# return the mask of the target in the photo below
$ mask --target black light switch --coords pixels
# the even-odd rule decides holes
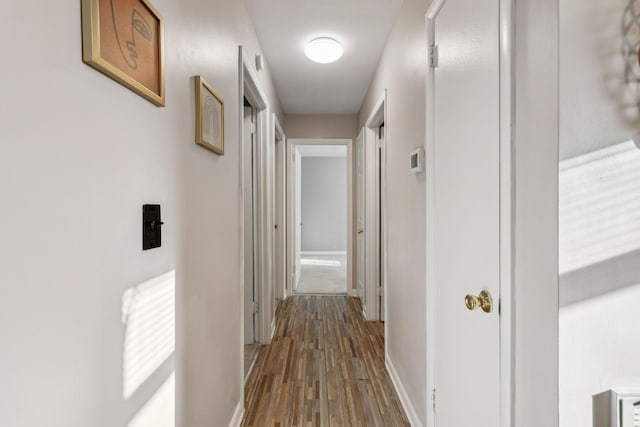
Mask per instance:
[[[161,246],[161,228],[163,224],[161,220],[161,212],[160,205],[149,205],[143,205],[143,250],[146,250],[159,247]]]

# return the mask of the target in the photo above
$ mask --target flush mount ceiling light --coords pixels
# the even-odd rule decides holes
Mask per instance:
[[[326,64],[334,62],[341,58],[343,54],[343,48],[341,44],[335,40],[327,37],[319,37],[308,42],[304,50],[306,57],[317,63]]]

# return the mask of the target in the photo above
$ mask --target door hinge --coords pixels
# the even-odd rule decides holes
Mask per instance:
[[[439,64],[439,53],[438,46],[436,45],[431,45],[433,46],[429,46],[428,57],[429,67],[432,68],[437,68]]]
[[[383,290],[382,286],[379,286],[378,289],[378,296],[382,296],[383,294]]]
[[[433,389],[432,392],[432,407],[434,413],[436,410],[436,389]]]
[[[259,306],[257,302],[252,302],[252,305],[253,313],[258,313],[259,311]]]

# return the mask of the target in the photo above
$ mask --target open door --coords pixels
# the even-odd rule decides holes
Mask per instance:
[[[243,152],[244,174],[244,290],[244,344],[249,345],[255,343],[257,339],[256,332],[256,311],[257,303],[256,280],[256,262],[255,239],[256,224],[255,211],[256,204],[255,193],[256,184],[255,163],[256,138],[255,131],[255,114],[252,106],[244,106],[244,148]]]
[[[301,157],[301,153],[297,146],[293,146],[293,154],[294,172],[293,181],[294,189],[293,211],[294,227],[294,246],[293,250],[294,262],[294,279],[293,290],[296,290],[300,279],[301,271],[301,253],[302,225],[301,188],[302,172]]]
[[[286,200],[286,138],[275,114],[273,114],[274,128],[274,158],[275,168],[274,172],[275,176],[274,185],[275,185],[273,199],[275,200],[274,213],[274,279],[273,302],[274,300],[273,313],[275,314],[278,301],[287,298],[286,279]]]
[[[355,150],[356,160],[356,255],[356,265],[357,293],[363,305],[363,307],[366,311],[365,302],[365,231],[365,174],[364,141],[365,132],[363,128],[357,137]]]
[[[383,204],[383,190],[384,186],[383,177],[384,176],[383,169],[384,154],[383,152],[385,145],[385,125],[384,122],[378,127],[377,144],[377,196],[378,222],[377,226],[378,238],[378,264],[379,270],[378,274],[379,286],[379,299],[378,303],[379,311],[379,320],[385,322],[385,305],[386,301],[385,290],[386,280],[385,271],[384,248],[386,244],[385,239],[384,226],[385,222]]]
[[[294,290],[296,290],[300,279],[301,271],[301,253],[302,225],[301,190],[301,154],[298,148],[294,146],[294,226],[295,232],[294,255],[295,269],[294,286]]]

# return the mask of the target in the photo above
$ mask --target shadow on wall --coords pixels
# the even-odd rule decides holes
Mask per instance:
[[[175,271],[171,271],[126,291],[122,298],[122,319],[124,326],[123,367],[123,385],[122,394],[126,405],[131,408],[128,427],[174,427],[175,399],[175,380],[173,355],[175,351]]]
[[[633,141],[627,141],[594,152],[561,162],[559,187],[560,201],[559,224],[561,233],[559,245],[561,282],[560,305],[564,306],[640,283],[640,203],[640,150]]]
[[[640,373],[637,362],[640,346],[637,328],[640,318],[637,302],[640,298],[640,150],[633,141],[627,141],[561,162],[559,183],[560,209],[560,294],[559,355],[560,377],[560,427],[580,427],[592,424],[592,396],[612,388],[640,387]]]

